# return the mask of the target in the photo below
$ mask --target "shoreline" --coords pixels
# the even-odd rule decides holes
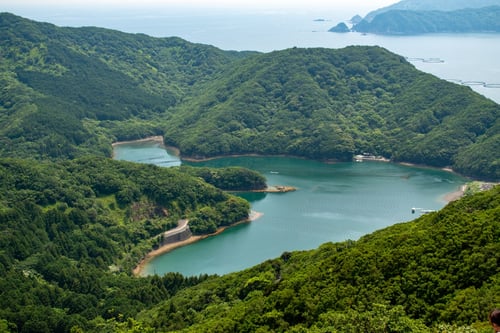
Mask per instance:
[[[213,233],[204,235],[194,235],[185,240],[164,245],[147,253],[132,271],[133,275],[137,277],[144,276],[144,271],[148,263],[157,256],[167,253],[181,247],[186,246],[206,238],[218,235],[228,228],[260,218],[264,214],[252,211],[247,220],[241,221],[231,225],[222,227],[218,229]],[[307,159],[307,157],[283,155],[265,155],[253,153],[245,154],[239,154],[215,156],[204,158],[196,158],[192,157],[182,158],[178,147],[168,146],[164,144],[163,136],[157,135],[135,140],[123,141],[119,141],[112,143],[112,147],[119,146],[117,145],[152,141],[160,143],[164,148],[172,151],[183,161],[193,162],[193,163],[206,161],[223,158],[229,158],[250,156],[251,157],[288,157],[300,159]],[[396,162],[383,158],[367,158],[362,161],[387,162],[407,166],[440,170],[452,173],[456,173],[452,168],[440,168],[406,162]],[[444,194],[441,198],[447,203],[457,200],[463,196],[467,188],[467,184],[463,184],[457,190]],[[262,190],[255,190],[250,192],[259,192],[276,193],[294,191],[297,189],[289,186],[274,185]],[[324,163],[337,163],[338,161],[324,161]]]
[[[447,193],[441,196],[442,200],[444,200],[447,204],[451,202],[455,201],[463,197],[468,186],[466,182],[465,184],[461,185],[460,186],[457,190]],[[465,177],[454,171],[452,168],[448,167],[442,167],[442,168],[423,165],[413,163],[405,162],[395,162],[400,165],[421,168],[428,169],[432,169],[439,170],[459,175],[463,177]]]
[[[421,168],[426,169],[432,169],[444,171],[452,173],[459,175],[463,177],[466,177],[454,171],[452,168],[448,167],[439,167],[429,166],[421,164],[412,163],[408,162],[393,162],[393,163],[405,166]]]
[[[300,159],[307,159],[299,156],[287,155],[265,155],[254,153],[249,153],[247,154],[239,154],[221,155],[209,157],[200,158],[190,157],[182,157],[179,155],[182,161],[193,162],[191,163],[204,162],[219,159],[227,158],[246,157],[288,157]],[[181,151],[180,150],[176,148],[179,152]]]
[[[115,147],[121,145],[136,143],[145,142],[157,142],[163,145],[163,136],[153,136],[144,138],[141,139],[124,141],[120,141],[112,142],[111,147],[112,145],[112,154],[111,159],[116,159]]]
[[[152,141],[161,143],[161,144],[165,143],[163,141],[163,136],[159,135],[155,136],[152,136],[140,139],[123,141],[117,141],[112,143],[112,147],[114,147],[118,145],[135,143]]]
[[[457,200],[461,198],[464,194],[467,188],[467,184],[463,184],[465,185],[461,185],[458,190],[451,192],[446,194],[442,197],[445,202],[446,200],[446,203],[449,203]]]
[[[292,186],[276,185],[271,185],[273,186],[268,186],[267,188],[260,190],[256,190],[246,191],[244,192],[264,193],[283,193],[295,191],[297,190],[297,188]]]
[[[227,229],[243,223],[248,223],[258,219],[264,214],[256,211],[251,211],[248,219],[235,223],[231,225],[218,228],[214,233],[203,235],[194,235],[185,240],[167,244],[149,252],[145,256],[132,271],[133,275],[137,277],[141,277],[144,276],[144,270],[149,262],[156,257],[172,251],[175,249],[195,243],[206,238],[215,236],[221,233]],[[465,184],[460,186],[458,190],[446,194],[441,198],[448,203],[452,202],[461,198],[464,194],[467,188],[467,184]]]
[[[178,156],[181,161],[193,162],[193,163],[210,161],[211,160],[226,158],[245,157],[284,157],[310,160],[310,158],[299,156],[283,154],[274,155],[270,155],[254,153],[235,154],[225,155],[220,155],[209,157],[200,158],[192,157],[182,157],[180,149],[174,146],[166,146],[164,143],[163,136],[158,135],[141,139],[125,141],[119,141],[112,143],[112,147],[123,144],[152,141],[161,143],[164,148],[173,151],[176,156]],[[392,163],[407,166],[420,168],[441,170],[459,175],[463,177],[469,178],[458,173],[449,167],[436,167],[408,162],[397,162],[384,157],[377,157],[373,158],[363,158],[362,161],[372,162],[381,162]],[[348,162],[346,161],[330,160],[316,160],[328,164],[333,164],[341,162]],[[354,156],[352,161],[355,161]]]
[[[180,155],[180,151],[177,147],[165,145],[163,136],[162,135],[158,135],[156,136],[152,136],[140,139],[123,141],[117,141],[112,143],[112,148],[117,147],[115,146],[130,144],[148,142],[155,142],[160,144],[165,150],[170,151],[176,156],[180,159],[181,159]],[[112,155],[113,160],[115,157],[115,153],[113,148]]]
[[[227,229],[244,223],[248,223],[254,221],[263,216],[263,213],[251,211],[249,215],[248,219],[235,223],[231,225],[218,228],[214,233],[203,235],[194,235],[185,240],[177,242],[164,245],[158,248],[147,253],[145,256],[137,265],[132,271],[133,275],[137,277],[141,277],[144,276],[144,271],[147,265],[151,260],[160,255],[173,251],[173,250],[196,242],[206,238],[215,236],[221,233]]]

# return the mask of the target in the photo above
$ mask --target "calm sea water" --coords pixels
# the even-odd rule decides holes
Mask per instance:
[[[148,141],[142,142],[138,141],[125,144],[121,144],[114,147],[113,151],[114,159],[121,160],[139,162],[137,163],[155,164],[155,165],[168,167],[181,165],[180,159],[176,156],[174,152],[167,150],[161,143],[154,141]]]
[[[412,207],[435,210],[445,206],[444,194],[457,190],[464,182],[464,178],[445,171],[404,166],[390,163],[374,162],[328,164],[310,160],[276,157],[238,157],[213,160],[193,165],[218,167],[234,165],[243,166],[261,172],[267,179],[268,185],[287,185],[296,187],[298,191],[285,193],[248,193],[240,195],[251,202],[252,209],[263,214],[261,218],[249,223],[230,228],[221,234],[178,249],[156,258],[146,267],[145,274],[162,274],[173,271],[187,275],[210,274],[223,274],[244,269],[280,255],[285,251],[313,249],[325,242],[334,242],[358,238],[363,235],[396,223],[411,220],[420,215],[419,211],[415,214],[411,214]],[[115,158],[147,162],[144,152],[151,154],[153,162],[164,166],[164,161],[169,163],[176,158],[153,142],[115,146]]]
[[[268,11],[258,10],[238,10],[183,8],[166,5],[157,8],[149,7],[131,9],[124,6],[109,8],[78,8],[63,4],[57,6],[39,5],[22,6],[14,1],[7,1],[0,10],[7,11],[36,20],[49,22],[62,26],[99,26],[132,33],[143,33],[157,37],[177,36],[192,42],[213,45],[225,50],[253,50],[266,52],[294,47],[315,47],[340,48],[350,45],[378,45],[408,58],[439,59],[443,62],[433,62],[411,61],[417,68],[453,82],[471,84],[470,88],[500,104],[500,63],[497,58],[500,53],[500,34],[439,34],[398,37],[370,35],[364,35],[356,33],[340,34],[327,32],[330,28],[339,22],[347,20],[356,14],[364,15],[370,10],[376,9],[365,6],[365,12],[354,9],[346,8],[315,10],[301,10],[285,9]],[[478,83],[486,83],[489,88]]]

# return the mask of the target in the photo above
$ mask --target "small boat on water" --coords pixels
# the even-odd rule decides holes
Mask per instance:
[[[425,214],[433,212],[435,212],[435,210],[431,210],[419,208],[412,208],[411,211],[413,215],[417,210],[421,212],[421,214]]]

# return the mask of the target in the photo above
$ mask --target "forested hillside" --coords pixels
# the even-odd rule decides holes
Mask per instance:
[[[167,142],[181,149],[182,156],[200,158],[220,155],[254,153],[267,154],[286,154],[325,160],[350,160],[355,154],[366,153],[375,154],[396,160],[440,167],[449,166],[466,175],[494,180],[500,179],[497,154],[499,143],[499,105],[473,92],[470,88],[443,81],[417,70],[402,58],[378,47],[351,47],[339,50],[323,49],[292,49],[264,54],[225,52],[209,46],[192,44],[176,38],[160,39],[95,28],[68,29],[30,21],[7,14],[1,14],[0,27],[7,38],[2,40],[2,80],[0,150],[4,156],[71,158],[90,153],[111,156],[111,140],[132,139],[154,134],[164,134]]]
[[[70,158],[90,153],[111,156],[111,141],[116,140],[134,139],[164,132],[157,119],[163,119],[191,92],[196,84],[214,78],[223,66],[245,55],[245,53],[225,52],[210,46],[193,44],[177,38],[154,38],[139,34],[135,35],[99,28],[60,28],[50,24],[34,22],[3,12],[0,16],[0,58],[0,80],[2,87],[0,94],[0,151],[2,155],[15,157]]]
[[[139,311],[168,297],[178,289],[198,282],[206,277],[185,278],[177,274],[169,274],[162,278],[137,279],[130,276],[131,271],[143,256],[161,242],[161,233],[176,226],[179,219],[188,218],[193,231],[204,233],[214,231],[217,227],[231,224],[246,219],[249,213],[249,204],[245,200],[228,194],[179,168],[163,168],[154,166],[114,161],[108,158],[91,157],[58,163],[13,159],[0,159],[0,166],[0,329],[2,320],[6,320],[15,332],[67,332],[75,325],[88,328],[94,318],[106,319],[133,316]],[[213,170],[223,184],[225,179],[235,184],[238,172],[245,172],[245,178],[250,177],[244,169]]]
[[[179,147],[183,155],[197,158],[238,153],[285,154],[324,160],[351,160],[354,154],[369,153],[397,160],[441,167],[450,166],[467,175],[495,179],[500,178],[497,150],[500,144],[500,106],[473,92],[470,88],[450,83],[419,71],[401,57],[378,47],[353,46],[343,49],[292,49],[249,57],[231,66],[219,80],[207,83],[203,92],[184,103],[166,124],[165,138],[168,144]]]

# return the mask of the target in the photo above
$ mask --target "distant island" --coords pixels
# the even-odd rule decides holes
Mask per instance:
[[[412,35],[432,33],[500,33],[500,0],[454,1],[443,0],[439,1],[428,1],[404,0],[393,5],[378,9],[369,13],[363,18],[358,15],[351,19],[352,28],[348,28],[347,24],[342,22],[333,27],[328,31],[337,33],[356,32],[389,35]]]
[[[450,12],[440,11],[421,11],[399,10],[392,10],[375,16],[372,21],[364,20],[353,26],[352,31],[365,33],[407,35],[433,33],[496,33],[500,32],[500,6],[494,6],[476,9],[462,9]]]
[[[394,4],[374,10],[368,13],[364,18],[368,22],[372,21],[376,16],[384,12],[395,10],[422,11],[443,11],[448,12],[463,9],[481,8],[493,6],[500,6],[500,0],[403,0]]]
[[[328,30],[331,32],[344,33],[350,32],[351,31],[347,25],[343,22],[341,22],[334,27]]]

